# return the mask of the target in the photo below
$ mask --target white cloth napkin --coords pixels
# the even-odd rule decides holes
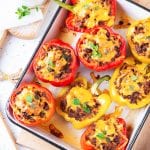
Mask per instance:
[[[18,19],[18,17],[16,13],[15,12],[17,11],[18,7],[21,7],[23,5],[30,7],[36,7],[38,5],[43,4],[41,3],[45,0],[0,0],[0,29],[1,31],[7,29],[14,27],[16,27],[29,24],[42,19],[43,17],[43,15],[40,9],[37,11],[36,9],[32,9],[30,15],[28,15],[22,18],[23,19]]]

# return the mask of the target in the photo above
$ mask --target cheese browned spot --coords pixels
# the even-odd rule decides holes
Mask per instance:
[[[50,81],[56,79],[62,79],[66,77],[68,73],[70,73],[71,72],[70,67],[72,61],[71,52],[69,49],[62,48],[57,46],[46,47],[45,49],[45,53],[42,58],[37,61],[37,68],[36,66],[37,71],[41,74],[43,78],[48,80]]]
[[[17,94],[15,98],[15,102],[12,107],[13,107],[14,114],[15,114],[20,117],[22,121],[27,123],[28,122],[34,122],[38,120],[45,120],[49,115],[49,111],[51,106],[50,105],[48,102],[48,100],[46,94],[44,92],[40,91],[34,87],[30,86],[26,86],[28,87],[24,87],[21,91],[20,90]]]
[[[91,145],[97,150],[116,150],[117,147],[120,143],[123,137],[122,133],[123,127],[123,125],[118,123],[116,119],[114,118],[109,118],[109,120],[99,120],[95,123],[92,124],[90,128],[91,129],[88,135],[86,135],[85,140],[86,138],[86,143]]]
[[[113,61],[120,56],[120,49],[121,43],[119,39],[117,39],[117,37],[110,35],[107,30],[103,29],[100,29],[95,35],[89,34],[84,34],[81,38],[82,42],[80,45],[79,49],[80,57],[81,57],[85,60],[90,63],[92,63],[98,66],[100,66],[109,63]]]
[[[75,15],[73,24],[74,24],[80,28],[93,28],[95,26],[100,25],[105,23],[109,26],[111,26],[113,24],[114,20],[114,16],[111,16],[111,4],[110,0],[79,0],[79,1],[76,5],[75,10],[74,8]]]
[[[136,103],[135,104],[139,101],[143,99],[148,95],[150,94],[150,65],[138,62],[139,61],[135,61],[135,63],[133,64],[124,63],[120,69],[118,77],[117,77],[115,82],[116,88],[117,89],[119,94],[124,98],[129,100],[131,104],[132,103]]]
[[[60,102],[59,106],[62,111],[68,114],[68,117],[73,118],[75,118],[75,120],[81,121],[87,118],[91,118],[98,113],[99,109],[101,105],[92,95],[89,91],[81,87],[73,87],[69,92],[68,94],[64,96],[59,98]]]
[[[140,23],[136,24],[134,28],[131,32],[132,32],[130,36],[131,40],[131,42],[135,45],[135,49],[138,54],[138,55],[148,57],[146,58],[150,58],[150,19],[148,19],[142,22],[138,22]]]

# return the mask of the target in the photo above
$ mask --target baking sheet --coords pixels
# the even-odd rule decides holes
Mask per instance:
[[[71,123],[67,122],[60,116],[56,114],[54,116],[50,122],[41,127],[37,127],[31,128],[24,126],[16,121],[13,117],[12,111],[8,102],[6,109],[8,117],[12,122],[25,129],[43,139],[61,149],[70,149],[68,150],[76,149],[80,149],[80,139],[82,132],[83,134],[84,129],[80,130],[74,129]],[[51,39],[58,37],[64,41],[71,44],[74,48],[77,41],[80,36],[81,33],[76,33],[72,31],[68,32],[67,28],[66,30],[61,28],[65,21],[66,15],[67,17],[67,13],[68,12],[63,9],[58,13],[57,11],[56,16],[57,16],[53,21],[53,25],[49,27],[49,30],[43,40],[37,48],[38,51],[38,49],[42,43],[50,40]],[[130,139],[128,144],[127,149],[131,149],[134,142],[140,130],[143,125],[144,121],[148,115],[149,111],[149,107],[147,105],[147,107],[136,110],[131,110],[126,107],[124,107],[123,112],[121,117],[122,117],[126,120],[127,124],[132,130]],[[143,19],[149,16],[150,16],[150,14],[148,11],[125,0],[119,0],[117,1],[118,5],[118,9],[119,8],[126,14],[134,19]],[[34,77],[35,77],[33,72],[32,65],[32,60],[31,60],[24,73],[21,80],[20,81],[17,85],[18,86],[23,82],[29,82],[33,81]],[[49,130],[48,132],[48,127],[50,123],[55,124],[56,128],[60,130],[63,133],[64,137],[63,139],[60,139],[50,134]],[[56,97],[58,90],[59,92],[60,88],[57,88],[47,84],[41,82],[42,86],[44,86],[48,88]],[[79,69],[79,71],[83,75],[90,79],[89,75],[90,71],[83,66],[81,65]],[[118,30],[115,31],[119,33],[125,38],[125,34],[126,30],[122,29]],[[114,70],[110,70],[110,71],[101,72],[96,74],[104,75],[107,74],[111,75],[113,71]],[[114,111],[115,103],[112,103],[111,106],[107,112],[108,113]],[[102,88],[108,88],[108,83],[104,83]]]

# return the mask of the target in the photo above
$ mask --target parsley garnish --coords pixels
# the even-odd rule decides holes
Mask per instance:
[[[137,76],[133,75],[131,76],[131,80],[135,81],[139,78]]]
[[[73,100],[73,104],[76,105],[80,105],[80,100],[78,98],[74,98]]]
[[[22,5],[24,6],[19,7],[15,13],[18,15],[18,19],[20,19],[25,16],[29,15],[31,13],[31,9],[29,7]]]
[[[101,132],[103,133],[99,133],[95,136],[98,137],[100,139],[104,139],[108,142],[110,142],[111,141],[109,137],[106,136],[107,132],[105,131]]]
[[[32,103],[32,96],[31,95],[27,95],[26,97],[26,101],[30,103]]]
[[[53,61],[49,60],[48,65],[50,65],[53,69],[55,67],[55,63],[54,65]]]
[[[134,91],[134,86],[133,85],[129,85],[129,90]]]
[[[23,6],[19,7],[15,13],[18,15],[18,19],[20,19],[24,17],[25,16],[30,15],[31,11],[31,8],[27,7],[29,6],[21,5]],[[39,11],[39,7],[37,6],[34,8],[32,8],[37,10],[35,11]]]
[[[89,113],[90,113],[90,109],[86,103],[82,104],[81,106],[84,112]]]
[[[89,4],[84,4],[83,7],[84,9],[88,9],[89,8]]]
[[[39,10],[39,6],[36,6],[35,8],[38,13]]]
[[[74,98],[72,102],[74,105],[79,105],[82,109],[84,112],[88,113],[92,112],[91,111],[88,105],[86,103],[82,103],[84,104],[80,103],[80,101],[78,98]]]
[[[111,141],[109,137],[106,137],[106,141],[109,142]]]
[[[98,137],[100,139],[104,139],[105,137],[104,133],[99,133],[95,136]]]
[[[102,56],[102,55],[99,51],[99,47],[96,43],[96,45],[91,42],[89,42],[88,45],[92,50],[92,57],[95,58],[101,58]]]

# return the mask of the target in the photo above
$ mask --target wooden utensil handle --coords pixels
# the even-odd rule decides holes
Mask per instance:
[[[14,137],[13,137],[11,132],[10,131],[10,130],[4,121],[2,114],[0,112],[0,132],[6,134],[4,135],[7,139],[7,144],[10,145],[11,150],[17,150],[17,146],[16,148]]]

